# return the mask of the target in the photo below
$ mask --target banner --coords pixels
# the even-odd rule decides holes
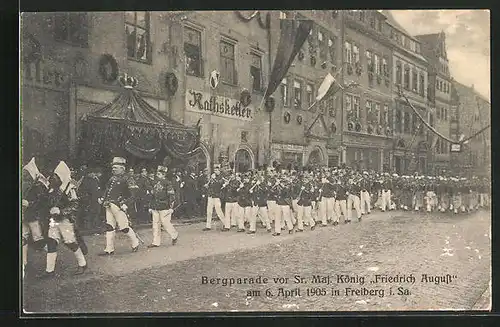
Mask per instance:
[[[274,93],[287,73],[290,66],[298,52],[308,37],[313,25],[312,20],[293,20],[283,19],[280,21],[281,25],[281,35],[277,51],[269,81],[264,98],[268,97]]]

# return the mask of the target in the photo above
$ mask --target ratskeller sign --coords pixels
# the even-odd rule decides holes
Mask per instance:
[[[229,98],[221,96],[213,95],[203,92],[199,92],[192,90],[187,90],[186,95],[186,107],[188,111],[214,115],[224,117],[248,121],[253,120],[253,108],[250,106],[244,107],[239,100]]]

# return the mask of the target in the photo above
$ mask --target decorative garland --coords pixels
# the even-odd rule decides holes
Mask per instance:
[[[351,131],[354,129],[354,123],[351,121],[349,121],[348,124],[348,130]]]
[[[358,60],[355,64],[356,68],[356,73],[359,77],[362,73],[362,66]]]
[[[244,106],[242,107],[247,107],[251,102],[251,96],[250,92],[246,89],[245,89],[241,92],[240,99],[240,103]]]
[[[388,127],[387,127],[385,131],[385,134],[388,136],[390,136],[392,133],[391,129]]]
[[[331,133],[334,134],[335,134],[337,129],[335,123],[333,122],[332,121],[331,126],[330,130],[331,128]]]
[[[382,126],[380,125],[379,124],[376,130],[376,133],[379,135],[383,134],[382,133]]]
[[[103,54],[99,62],[99,74],[105,82],[110,83],[115,82],[118,76],[118,64],[114,57],[112,55],[108,54]],[[107,71],[107,67],[108,63],[111,67],[111,71],[109,72]]]
[[[355,126],[355,128],[356,132],[360,132],[362,127],[360,123],[358,121]]]
[[[173,72],[168,72],[166,75],[165,81],[165,85],[167,90],[167,93],[171,96],[173,96],[176,92],[178,88],[178,80],[176,76]]]
[[[236,15],[244,22],[248,22],[257,17],[257,20],[261,28],[266,29],[270,28],[270,16],[268,12],[266,16],[266,21],[264,22],[262,18],[262,14],[259,10],[255,10],[249,17],[245,17],[240,11],[235,11]]]
[[[290,113],[288,112],[287,111],[284,115],[284,120],[286,124],[290,123],[291,117]]]
[[[296,119],[297,119],[297,123],[300,125],[301,125],[303,120],[301,115],[298,115]]]
[[[368,134],[372,134],[373,132],[373,128],[371,124],[369,126],[368,124],[367,130]]]
[[[273,111],[275,107],[275,101],[274,97],[270,96],[271,97],[266,98],[264,106],[265,106],[266,111],[270,113],[273,112]]]
[[[353,71],[353,68],[351,64],[349,62],[347,65],[347,73],[350,75],[352,75]]]

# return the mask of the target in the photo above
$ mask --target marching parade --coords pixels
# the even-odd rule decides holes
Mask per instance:
[[[311,232],[317,227],[337,226],[341,223],[360,222],[375,209],[383,211],[397,210],[456,215],[469,213],[490,207],[489,188],[490,182],[487,178],[446,176],[403,175],[355,170],[348,167],[329,168],[323,167],[295,169],[276,165],[242,173],[235,171],[232,163],[225,167],[215,164],[213,173],[169,173],[168,167],[158,166],[154,177],[150,176],[144,183],[137,183],[141,175],[126,174],[126,159],[116,156],[111,163],[112,176],[104,186],[100,196],[91,195],[105,211],[101,227],[105,232],[106,247],[99,255],[109,256],[114,254],[114,238],[116,232],[125,234],[129,239],[132,253],[140,250],[139,236],[132,227],[131,211],[137,213],[138,203],[144,203],[140,194],[147,194],[149,200],[147,204],[153,238],[149,247],[160,247],[162,228],[170,235],[172,245],[176,245],[179,235],[171,221],[184,208],[206,208],[206,226],[202,231],[207,232],[215,229],[213,218],[214,212],[222,224],[220,231],[253,234],[257,233],[257,221],[271,236],[280,236],[282,232],[291,234],[305,231],[306,226]],[[76,275],[84,274],[87,267],[85,256],[90,255],[79,228],[79,207],[85,203],[80,200],[79,188],[85,175],[79,181],[73,180],[72,172],[63,160],[48,179],[39,171],[34,158],[23,168],[22,201],[23,214],[22,219],[23,272],[27,262],[28,243],[32,244],[34,249],[46,249],[46,271],[40,277],[49,277],[54,275],[58,244],[64,243],[74,254],[77,262]],[[194,185],[186,191],[202,190],[200,196],[185,193],[185,185]],[[82,212],[95,214],[95,210],[89,210],[87,206]]]

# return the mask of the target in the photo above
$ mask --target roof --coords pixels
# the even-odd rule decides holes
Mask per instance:
[[[481,99],[489,104],[491,104],[490,100],[486,97],[481,94],[475,90],[473,86],[468,86],[464,84],[457,81],[454,78],[452,82],[455,90],[458,94],[458,95],[462,92],[468,92],[472,93],[477,97],[480,99]]]
[[[403,26],[399,24],[390,11],[391,10],[381,10],[380,13],[382,13],[387,19],[387,23],[401,32],[405,34],[412,39],[416,41],[418,41],[418,39],[417,39],[406,30]]]
[[[112,102],[99,109],[96,111],[89,114],[88,118],[106,119],[117,122],[146,125],[151,125],[159,127],[164,127],[184,129],[192,129],[178,122],[173,120],[147,103],[133,88],[125,88]]]

